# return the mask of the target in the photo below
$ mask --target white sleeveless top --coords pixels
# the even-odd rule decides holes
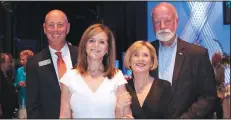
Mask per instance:
[[[119,70],[112,79],[108,79],[106,76],[105,78],[95,93],[92,92],[92,91],[85,82],[80,74],[75,71],[77,70],[68,70],[63,76],[60,80],[60,82],[66,85],[69,89],[71,94],[70,103],[71,108],[72,112],[72,117],[75,118],[115,118],[116,95],[116,93],[117,87],[123,84],[126,84],[127,82],[124,77],[121,71]]]

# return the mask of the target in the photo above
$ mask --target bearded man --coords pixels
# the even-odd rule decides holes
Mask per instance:
[[[214,111],[214,104],[217,98],[215,81],[213,68],[210,62],[207,49],[200,46],[189,43],[184,41],[177,37],[176,30],[178,26],[178,17],[177,12],[174,6],[166,2],[162,2],[152,9],[152,15],[153,29],[156,36],[158,40],[152,42],[151,44],[155,47],[157,51],[158,61],[158,68],[152,72],[153,77],[158,78],[169,81],[172,85],[173,94],[174,98],[174,111],[173,118],[185,118],[190,119],[197,118],[212,118]]]

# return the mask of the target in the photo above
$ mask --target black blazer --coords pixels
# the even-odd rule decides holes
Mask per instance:
[[[26,100],[27,118],[31,119],[32,118],[45,118],[50,119],[52,118],[57,119],[59,118],[60,110],[60,102],[61,92],[58,80],[53,63],[50,52],[48,47],[44,49],[39,53],[29,59],[26,66],[26,74],[27,72],[26,78],[26,82],[27,86],[26,91]],[[77,62],[77,48],[73,46],[68,46],[69,48],[71,58],[73,66],[75,66]],[[50,59],[51,63],[43,66],[39,66],[38,62],[43,61],[48,59]]]
[[[173,95],[170,82],[163,80],[158,79],[154,80],[148,93],[145,99],[142,107],[140,106],[137,95],[135,89],[133,80],[128,80],[128,83],[126,84],[126,88],[132,97],[132,102],[131,106],[132,114],[135,119],[160,119],[162,118],[169,119],[172,117],[173,109]]]
[[[178,38],[176,55],[172,81],[172,88],[174,96],[174,109],[176,109],[173,114],[173,118],[211,118],[213,114],[213,107],[217,97],[213,68],[210,62],[207,49],[199,46],[188,43]],[[157,57],[158,55],[159,45],[159,41],[153,41],[151,44],[155,47],[157,52]],[[158,77],[158,68],[152,72],[152,76]]]
[[[17,105],[17,94],[16,94],[14,86],[12,80],[11,80],[7,77],[5,77],[5,76],[1,69],[0,70],[0,103],[2,107],[3,108],[14,109]]]

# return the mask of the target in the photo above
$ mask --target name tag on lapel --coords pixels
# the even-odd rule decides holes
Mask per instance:
[[[41,61],[37,64],[39,64],[39,66],[43,66],[51,63],[51,60],[49,59]]]

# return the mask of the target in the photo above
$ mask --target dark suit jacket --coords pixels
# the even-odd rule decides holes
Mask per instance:
[[[26,102],[27,114],[27,118],[45,118],[49,119],[54,118],[56,119],[59,118],[60,108],[60,100],[61,92],[58,80],[53,63],[50,52],[48,47],[44,49],[39,53],[29,59],[27,63],[26,70],[27,75],[26,76],[26,86],[27,84],[26,93]],[[75,66],[77,62],[77,48],[73,46],[69,46],[69,49],[72,62],[73,66]],[[43,66],[39,66],[38,62],[43,61],[48,59],[50,59],[51,63]]]
[[[170,82],[163,80],[155,79],[152,84],[150,89],[145,99],[142,107],[140,106],[137,95],[135,89],[134,85],[133,80],[128,80],[128,84],[126,84],[126,88],[132,97],[132,102],[131,106],[132,114],[135,119],[162,119],[160,118],[170,119],[174,110],[173,109],[173,96]]]
[[[0,86],[1,84],[0,89],[1,93],[0,94],[0,103],[2,107],[3,108],[14,109],[16,107],[17,103],[17,95],[15,91],[15,89],[12,82],[9,78],[5,77],[1,69],[0,70],[0,84],[1,82]]]
[[[217,98],[216,88],[215,84],[214,73],[212,66],[210,62],[207,49],[199,46],[188,43],[178,38],[176,55],[172,81],[172,87],[174,95],[174,107],[175,111],[172,118],[208,118],[212,117],[214,104]],[[159,45],[159,41],[153,41],[151,44],[155,47],[157,52],[157,57],[158,55]],[[151,74],[156,77],[158,76],[158,68]]]

